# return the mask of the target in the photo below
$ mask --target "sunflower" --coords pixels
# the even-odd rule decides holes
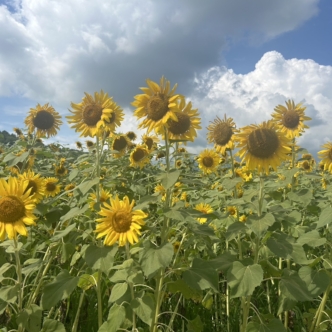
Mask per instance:
[[[74,115],[67,116],[68,122],[75,124],[71,127],[76,129],[74,130],[82,133],[80,136],[88,137],[87,136],[93,137],[107,131],[114,132],[116,127],[120,125],[123,118],[123,111],[113,100],[109,95],[101,90],[101,93],[95,92],[94,97],[86,92],[84,97],[82,98],[82,102],[77,104],[71,103],[73,111],[69,110]]]
[[[180,111],[178,107],[178,101],[181,95],[175,94],[176,85],[170,90],[170,83],[163,76],[160,81],[160,85],[148,79],[146,80],[148,87],[140,89],[145,93],[134,96],[135,100],[132,104],[136,108],[134,114],[138,119],[145,117],[145,119],[139,124],[138,128],[147,128],[148,134],[153,128],[156,132],[161,127],[165,126],[170,118],[175,121],[179,121],[176,115]]]
[[[131,141],[135,141],[137,137],[138,136],[134,133],[136,132],[130,131],[129,130],[126,134],[127,138]]]
[[[111,150],[119,152],[115,154],[114,155],[115,158],[119,158],[125,154],[131,143],[130,142],[130,141],[126,135],[116,135],[113,141],[111,148]]]
[[[99,223],[96,227],[97,239],[101,237],[106,236],[104,240],[104,244],[109,246],[113,245],[117,241],[119,241],[119,246],[123,246],[128,242],[133,244],[138,242],[138,235],[142,235],[140,229],[145,224],[144,220],[148,215],[141,210],[132,210],[135,203],[134,199],[130,204],[129,198],[126,196],[121,200],[117,197],[109,199],[111,204],[104,204],[99,213],[102,217],[95,220]]]
[[[76,147],[79,149],[83,149],[82,143],[78,141],[74,142],[76,143]]]
[[[99,200],[102,206],[110,199],[111,199],[112,195],[110,192],[111,191],[106,190],[101,187],[100,188],[100,196]],[[94,193],[90,193],[89,198],[89,207],[93,210],[95,210],[97,202],[97,195]]]
[[[9,239],[17,238],[17,233],[23,236],[27,236],[27,231],[26,226],[36,225],[34,220],[37,218],[32,214],[35,207],[35,202],[31,196],[31,192],[27,189],[29,181],[18,182],[17,178],[9,177],[8,182],[4,179],[0,179],[0,240],[3,241],[7,233]]]
[[[165,158],[166,155],[164,151],[159,151],[161,152],[158,152],[156,156],[156,160],[158,160],[162,158]]]
[[[154,188],[154,192],[157,193],[159,193],[163,195],[166,193],[166,190],[164,186],[160,184],[159,184]]]
[[[211,149],[206,149],[198,155],[198,165],[201,170],[202,168],[202,170],[204,174],[208,174],[212,173],[216,171],[218,167],[220,158],[216,151],[215,151]]]
[[[229,215],[235,218],[237,218],[237,208],[234,206],[227,206],[225,210]]]
[[[297,167],[301,168],[306,172],[311,172],[313,168],[313,164],[309,161],[307,160],[303,160],[305,161],[302,161],[298,163]]]
[[[234,134],[238,131],[234,122],[233,123],[233,118],[227,118],[225,114],[223,121],[218,117],[210,124],[207,128],[209,132],[208,131],[207,138],[209,143],[214,143],[214,146],[217,152],[222,153],[220,154],[225,155],[227,149],[234,149]]]
[[[90,140],[86,140],[86,142],[85,142],[88,149],[92,149],[90,148],[94,147],[95,143],[94,142]]]
[[[19,137],[23,136],[23,134],[22,130],[16,127],[14,127],[13,130],[17,135]]]
[[[208,204],[204,203],[200,203],[195,206],[195,210],[196,210],[205,214],[208,214],[213,212],[213,211],[212,207]],[[198,220],[200,224],[204,224],[207,220],[207,218],[195,218]]]
[[[59,193],[61,189],[61,186],[57,184],[59,180],[57,178],[53,177],[49,177],[45,179],[45,196],[49,197],[49,196],[53,197]]]
[[[60,125],[62,124],[61,117],[58,112],[55,111],[48,103],[42,106],[38,104],[35,109],[31,108],[29,114],[24,121],[28,128],[28,132],[31,134],[33,132],[37,129],[37,137],[41,137],[44,136],[48,137],[56,135]]]
[[[71,183],[66,186],[65,187],[65,191],[68,191],[67,195],[71,197],[72,195],[73,197],[73,190],[76,186],[75,184]]]
[[[41,178],[40,174],[35,174],[33,171],[29,170],[28,171],[18,175],[18,184],[22,186],[25,181],[29,182],[24,192],[24,194],[30,189],[29,195],[37,204],[41,201],[44,196],[45,192],[45,179]]]
[[[179,149],[178,147],[178,152],[181,153],[187,153],[187,151],[184,147],[180,147]]]
[[[190,101],[187,105],[184,98],[180,98],[179,107],[180,112],[176,113],[177,120],[171,119],[167,120],[168,134],[168,138],[172,140],[194,141],[197,136],[196,130],[201,128],[200,124],[201,122],[197,109],[192,109],[192,105]],[[165,128],[166,127],[162,126],[157,129],[157,132],[161,134],[165,137],[166,131],[165,133]]]
[[[177,253],[179,250],[181,246],[181,242],[177,241],[176,240],[173,244],[173,247],[174,253]]]
[[[304,111],[306,108],[300,103],[296,105],[293,100],[289,100],[285,102],[287,107],[279,105],[274,108],[275,112],[271,115],[274,120],[281,130],[287,137],[292,138],[300,136],[300,133],[304,131],[305,128],[310,128],[303,122],[312,118],[305,116]]]
[[[63,166],[63,164],[58,165],[60,166],[55,166],[55,175],[60,176],[64,176],[68,173],[68,169],[67,168]]]
[[[149,153],[148,149],[144,146],[146,145],[137,145],[134,150],[130,153],[130,166],[137,168],[138,166],[141,169],[147,164],[150,162]]]
[[[149,135],[145,134],[142,136],[142,140],[143,144],[145,144],[149,152],[151,152],[155,150],[159,141],[158,137],[154,135]]]
[[[179,159],[178,161],[177,159],[175,163],[177,168],[180,168],[182,164],[182,160]]]
[[[331,174],[332,172],[332,142],[328,142],[321,147],[325,149],[318,152],[319,159],[320,158],[322,159],[320,163],[324,165],[324,170],[328,170]]]
[[[246,168],[248,171],[252,171],[257,168],[259,172],[266,172],[268,175],[270,166],[275,170],[282,162],[290,157],[286,155],[290,152],[290,140],[285,135],[278,131],[275,125],[271,120],[258,125],[250,125],[242,128],[240,133],[237,134],[235,138],[238,143],[239,150],[238,155],[242,158],[242,162],[246,161]]]

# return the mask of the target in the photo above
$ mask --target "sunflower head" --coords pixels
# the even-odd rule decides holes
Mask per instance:
[[[148,216],[141,210],[132,211],[135,203],[134,200],[130,203],[129,199],[126,195],[121,201],[118,196],[110,199],[110,204],[105,204],[98,213],[103,217],[96,219],[97,224],[95,232],[98,233],[97,238],[105,237],[104,244],[110,246],[114,244],[118,241],[120,246],[123,246],[127,243],[133,244],[139,242],[138,237],[141,233],[140,229],[145,223],[144,219]]]
[[[220,158],[216,151],[215,151],[211,149],[206,149],[198,155],[198,164],[199,168],[203,171],[204,174],[209,174],[217,171],[217,169],[219,165]]]
[[[234,206],[227,206],[226,209],[225,209],[228,214],[229,215],[235,218],[237,218],[237,208]]]
[[[42,105],[38,104],[35,109],[31,108],[29,113],[25,120],[25,123],[27,126],[30,134],[36,130],[37,137],[47,136],[45,137],[55,136],[57,133],[57,129],[58,131],[61,124],[62,124],[61,117],[58,112],[55,111],[53,107],[48,104]]]
[[[235,124],[232,118],[227,118],[225,114],[223,121],[218,117],[207,127],[208,131],[207,137],[209,143],[214,143],[214,146],[217,152],[219,152],[225,156],[226,149],[234,149],[233,135],[237,132]]]
[[[23,134],[22,130],[16,127],[14,127],[13,130],[16,134],[18,137],[23,136]]]
[[[65,191],[69,193],[66,194],[70,197],[74,196],[73,195],[73,189],[75,189],[76,185],[73,183],[71,183],[66,186],[65,187]]]
[[[24,182],[28,182],[26,188],[24,192],[25,193],[29,191],[29,196],[37,203],[38,203],[43,199],[45,192],[45,179],[40,176],[39,174],[35,174],[33,171],[29,170],[28,171],[18,175],[18,182],[21,186]]]
[[[142,139],[143,144],[145,144],[146,148],[151,152],[155,150],[159,141],[158,137],[154,135],[143,134]]]
[[[17,178],[9,177],[8,181],[0,178],[0,240],[3,241],[7,234],[9,239],[17,238],[17,233],[23,236],[27,236],[27,231],[26,226],[35,225],[35,221],[36,217],[32,214],[35,207],[35,202],[31,196],[31,189],[27,191],[28,182],[27,180],[20,182]]]
[[[90,140],[86,140],[86,142],[85,142],[88,149],[90,149],[94,147],[95,143],[94,142]]]
[[[119,152],[115,154],[114,155],[115,158],[119,158],[125,154],[131,144],[131,143],[126,135],[116,135],[113,140],[113,142],[111,148],[113,150]]]
[[[45,196],[50,197],[48,196],[53,197],[58,194],[60,193],[61,187],[58,183],[59,180],[57,178],[53,177],[49,177],[45,179]]]
[[[76,146],[78,149],[82,149],[83,147],[82,143],[78,141],[76,141]]]
[[[170,82],[163,77],[162,77],[159,85],[156,83],[148,79],[146,80],[148,87],[140,89],[145,93],[135,96],[135,101],[131,104],[136,107],[134,115],[140,119],[143,118],[145,119],[139,124],[139,128],[147,128],[148,134],[153,128],[157,132],[159,128],[163,127],[167,122],[170,119],[177,121],[176,113],[179,112],[178,103],[180,96],[175,94],[176,86],[170,89]]]
[[[212,206],[206,203],[200,203],[195,206],[195,210],[196,210],[202,213],[207,214],[212,213],[213,211]],[[207,218],[197,218],[197,221],[199,221],[199,223],[204,224],[207,220]]]
[[[149,153],[148,149],[144,146],[146,145],[137,145],[132,151],[130,154],[130,166],[142,169],[144,166],[150,162]]]
[[[321,158],[322,159],[320,163],[320,165],[324,165],[324,170],[328,170],[331,174],[332,172],[332,142],[328,142],[323,145],[322,146],[323,150],[319,151],[318,154],[319,158]]]
[[[126,134],[127,138],[131,141],[135,141],[137,137],[138,136],[134,133],[136,132],[130,131],[129,130]]]
[[[293,100],[287,100],[286,103],[286,107],[282,105],[275,106],[274,113],[272,113],[272,117],[281,130],[287,137],[291,138],[298,137],[303,132],[305,128],[310,128],[304,124],[304,121],[311,120],[311,118],[306,116],[304,112],[306,108],[300,103],[296,105]]]
[[[252,125],[242,128],[240,133],[237,134],[235,139],[237,140],[239,150],[238,155],[242,158],[242,162],[246,162],[246,168],[249,172],[257,168],[259,172],[264,172],[269,173],[270,165],[275,171],[282,161],[290,158],[287,154],[291,151],[290,147],[290,139],[285,136],[284,134],[277,130],[277,128],[271,120],[258,125]]]
[[[96,136],[100,136],[106,132],[114,132],[116,127],[120,125],[123,118],[123,111],[113,100],[109,95],[101,90],[101,93],[95,92],[94,96],[93,96],[85,92],[85,97],[83,97],[82,102],[77,104],[71,103],[72,110],[69,111],[74,115],[67,116],[68,122],[73,124],[72,128],[75,128],[76,131],[81,132],[81,136],[87,137],[88,136],[92,137]]]

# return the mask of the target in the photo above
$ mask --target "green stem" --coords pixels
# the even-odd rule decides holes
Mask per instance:
[[[72,329],[72,332],[76,332],[77,330],[79,319],[80,313],[82,306],[85,293],[84,289],[80,296],[78,307],[75,318]]]
[[[172,328],[173,323],[178,310],[179,305],[182,299],[182,294],[180,294],[180,295],[175,308],[173,312],[169,323],[166,331],[173,331]]]
[[[136,299],[135,298],[134,287],[132,282],[129,282],[129,284],[132,300]],[[133,317],[132,315],[133,324],[132,331],[135,332],[136,330],[136,316],[134,310],[133,313]],[[129,247],[128,241],[125,246],[126,247],[126,251],[127,259],[129,260],[131,257]]]
[[[100,328],[103,322],[102,311],[103,311],[102,306],[101,286],[101,279],[102,273],[100,269],[98,272],[98,275],[96,289],[97,294],[98,312],[98,327]]]
[[[19,254],[19,251],[18,244],[16,236],[15,236],[13,240],[14,240],[14,249],[16,265],[16,272],[18,280],[17,279],[18,291],[18,308],[17,312],[18,314],[21,313],[23,306],[23,298],[22,271]],[[18,332],[22,332],[25,330],[24,329],[21,322],[18,327]]]
[[[161,303],[162,297],[162,291],[164,275],[164,272],[161,268],[160,271],[156,280],[155,297],[155,301],[156,305],[152,322],[150,331],[153,332],[157,332],[158,330],[158,318],[160,310]]]

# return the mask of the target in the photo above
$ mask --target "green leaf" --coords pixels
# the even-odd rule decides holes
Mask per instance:
[[[75,207],[72,209],[67,213],[63,216],[60,218],[61,222],[64,222],[72,218],[84,213],[89,207],[89,205],[87,204],[82,207],[83,208]]]
[[[22,273],[25,275],[29,275],[29,274],[39,270],[42,264],[42,260],[40,259],[29,259],[25,261],[23,265],[25,266],[22,269]]]
[[[280,286],[280,290],[282,295],[292,300],[299,301],[308,301],[312,300],[312,297],[308,290],[307,286],[303,280],[299,277],[296,271],[290,271],[284,268],[283,273],[279,284]]]
[[[230,241],[233,239],[234,239],[239,235],[246,232],[248,229],[248,228],[244,223],[236,221],[229,226],[225,235],[227,240]]]
[[[107,321],[102,324],[98,331],[99,332],[117,332],[119,328],[120,328],[124,321],[126,316],[126,312],[124,307],[114,303],[109,312]]]
[[[204,326],[200,318],[200,316],[196,316],[194,320],[188,320],[187,327],[187,332],[202,332],[204,328]]]
[[[88,266],[92,268],[95,271],[101,270],[101,271],[106,273],[107,274],[110,269],[113,265],[114,259],[114,257],[118,249],[116,246],[108,247],[98,247],[93,245],[89,245],[86,250],[84,254],[84,258]]]
[[[231,268],[227,271],[227,279],[231,290],[230,294],[232,298],[251,295],[253,294],[254,289],[260,285],[263,279],[263,272],[262,268],[259,264],[255,264],[246,266],[241,263],[241,262],[237,261],[232,264]]]
[[[88,181],[84,182],[78,186],[77,187],[82,193],[84,195],[95,185],[97,185],[100,181],[101,180],[97,177],[93,179]]]
[[[43,327],[41,331],[39,332],[66,332],[64,325],[60,322],[56,320],[46,318],[44,321]]]
[[[201,290],[194,289],[190,287],[189,286],[183,279],[179,279],[174,282],[171,282],[167,284],[168,289],[171,293],[176,294],[174,293],[180,292],[186,300],[187,299],[191,299],[195,301],[201,301],[202,297],[202,293]]]
[[[71,276],[67,270],[62,270],[56,277],[52,282],[45,286],[43,294],[41,300],[41,304],[42,308],[46,310],[57,304],[61,300],[69,297],[72,292],[76,287],[79,279],[78,277]]]
[[[296,192],[289,192],[287,195],[290,200],[295,202],[302,203],[306,206],[307,205],[310,203],[313,198],[313,195],[311,190],[307,189],[302,189]]]
[[[33,304],[28,308],[24,309],[21,313],[19,313],[16,319],[17,324],[22,324],[23,327],[29,332],[40,332],[42,320],[42,309],[38,306],[34,304]]]
[[[312,247],[317,247],[322,245],[326,243],[326,238],[322,238],[317,230],[313,230],[302,235],[298,238],[297,243],[303,245],[305,244]]]
[[[166,268],[171,262],[174,252],[172,244],[170,243],[158,248],[151,243],[147,241],[144,244],[144,249],[140,253],[140,261],[142,269],[144,273],[147,278],[151,278],[160,268]]]
[[[71,181],[78,175],[79,171],[78,169],[73,169],[70,173],[68,177],[69,181]]]
[[[328,206],[322,211],[319,217],[319,219],[316,225],[316,229],[320,228],[326,225],[331,223],[332,221],[332,207]]]
[[[165,208],[163,214],[168,218],[176,220],[183,221],[185,220],[185,215],[184,215],[177,209],[173,207],[169,208]]]
[[[141,298],[137,298],[131,301],[131,307],[135,313],[142,321],[150,326],[152,322],[154,310],[155,310],[155,300],[153,295],[149,293],[147,293]]]
[[[316,297],[323,293],[327,288],[329,284],[330,280],[330,277],[325,270],[314,270],[309,267],[309,266],[305,266],[299,269],[298,273],[299,277],[305,282],[308,288],[308,290],[312,297]]]
[[[133,210],[137,210],[145,208],[149,206],[149,203],[153,203],[158,201],[159,199],[159,197],[158,196],[146,195],[139,200],[137,205],[133,208]]]
[[[70,258],[71,258],[72,254],[76,251],[74,244],[70,243],[61,243],[61,257],[60,261],[62,265],[63,264]]]
[[[284,296],[281,293],[278,299],[279,304],[278,309],[277,315],[279,315],[285,311],[288,311],[294,308],[298,302],[294,300]]]
[[[64,229],[65,230],[55,232],[54,235],[50,240],[53,242],[55,242],[59,240],[70,233],[76,226],[75,222],[74,224],[70,225]]]
[[[81,275],[79,278],[79,280],[77,286],[86,291],[87,290],[96,285],[98,277],[98,272],[97,272],[92,275],[86,274]]]
[[[180,170],[172,170],[168,173],[166,172],[158,176],[157,177],[158,180],[162,182],[161,183],[166,190],[173,186],[176,183],[181,172]]]
[[[275,318],[270,319],[267,323],[265,318],[263,321],[265,323],[257,322],[251,322],[247,325],[246,332],[287,332],[287,331],[280,320]]]
[[[221,272],[226,273],[228,269],[232,264],[233,262],[237,260],[237,255],[233,255],[228,252],[226,252],[216,258],[209,261],[209,262],[211,266],[212,267],[218,271],[223,271]]]
[[[191,288],[196,289],[202,290],[212,288],[216,291],[218,291],[218,274],[216,270],[210,265],[210,262],[199,258],[195,258],[192,263],[192,267],[183,273],[183,279]]]
[[[118,300],[120,298],[126,293],[128,288],[128,284],[125,282],[123,283],[118,283],[113,286],[111,294],[109,300],[109,302],[114,302]]]
[[[243,180],[239,178],[235,178],[231,179],[227,178],[222,182],[222,185],[225,189],[230,190],[234,189],[234,188],[238,183],[243,182]]]
[[[286,258],[291,254],[293,250],[293,246],[292,245],[288,240],[289,240],[287,236],[283,234],[274,233],[267,241],[266,244],[267,246],[276,256]]]
[[[258,236],[256,237],[261,238],[266,232],[268,228],[274,224],[275,220],[274,216],[270,213],[267,213],[260,217],[256,217],[250,216],[245,224]]]
[[[19,287],[17,283],[16,285],[12,286],[1,286],[0,291],[0,299],[8,303],[15,303],[16,301]]]

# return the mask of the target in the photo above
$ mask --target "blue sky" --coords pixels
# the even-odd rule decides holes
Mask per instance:
[[[281,0],[277,1],[255,0],[211,0],[204,2],[197,0],[142,1],[82,0],[0,0],[0,130],[12,131],[13,126],[23,128],[23,121],[29,110],[39,104],[51,103],[62,116],[69,115],[70,101],[79,102],[86,92],[92,93],[101,89],[107,92],[121,105],[125,112],[125,120],[119,131],[136,130],[137,122],[132,114],[133,108],[130,104],[147,77],[158,82],[162,74],[174,84],[178,82],[178,92],[184,94],[202,114],[202,129],[191,148],[194,153],[206,147],[206,126],[216,117],[231,116],[239,127],[268,120],[274,107],[290,99],[304,103],[307,108],[307,114],[314,119],[309,123],[310,129],[300,138],[300,144],[315,154],[326,141],[332,141],[329,125],[332,120],[332,47],[328,36],[332,28],[332,4],[330,0]],[[73,131],[64,120],[58,136],[51,140],[70,145],[80,136]]]

